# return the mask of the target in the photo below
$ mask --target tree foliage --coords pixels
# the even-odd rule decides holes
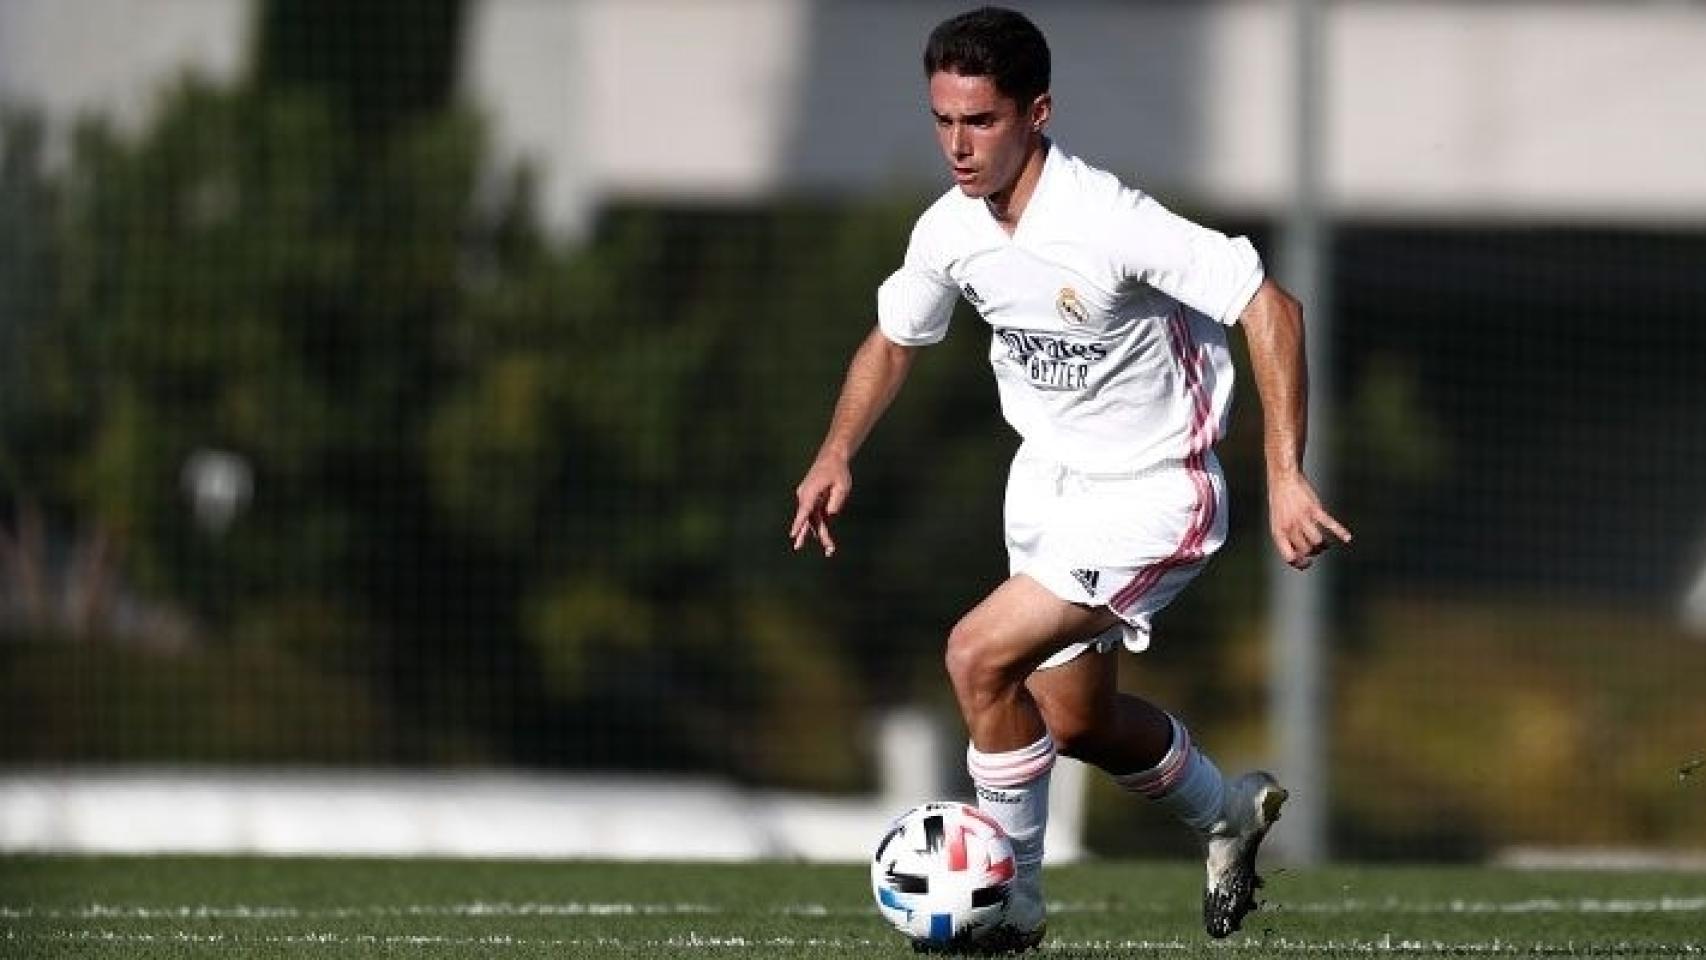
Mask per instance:
[[[387,758],[719,766],[756,777],[847,786],[860,776],[855,732],[866,707],[934,684],[937,644],[954,607],[997,575],[994,515],[1002,444],[972,336],[921,370],[903,415],[874,442],[846,535],[855,548],[832,564],[789,554],[784,537],[793,488],[827,416],[848,351],[869,326],[872,292],[911,218],[907,209],[612,210],[592,242],[565,250],[533,224],[527,177],[486,167],[479,123],[457,111],[416,117],[387,136],[353,135],[336,109],[311,91],[221,90],[188,80],[135,138],[95,123],[78,130],[67,166],[51,170],[27,121],[7,129],[7,205],[30,214],[26,229],[10,229],[7,274],[8,342],[18,346],[6,392],[3,488],[15,533],[41,518],[55,544],[91,537],[110,544],[111,588],[102,614],[76,627],[46,618],[29,629],[120,638],[124,609],[166,610],[196,657],[259,645],[363,685],[407,734],[373,748]],[[237,455],[253,470],[253,500],[225,529],[203,529],[183,491],[185,462],[208,448]],[[965,563],[968,530],[986,539],[990,564]]]

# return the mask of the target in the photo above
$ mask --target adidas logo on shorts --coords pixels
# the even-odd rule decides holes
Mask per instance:
[[[1071,574],[1092,598],[1096,595],[1099,579],[1099,571],[1091,569],[1073,569]]]

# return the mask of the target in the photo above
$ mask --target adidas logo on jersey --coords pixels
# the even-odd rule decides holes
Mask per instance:
[[[1091,569],[1073,569],[1071,574],[1080,584],[1091,597],[1095,597],[1099,581],[1099,571]]]

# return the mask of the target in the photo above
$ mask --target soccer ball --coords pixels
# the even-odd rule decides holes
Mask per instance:
[[[956,949],[976,946],[979,940],[993,932],[1005,918],[1016,871],[1012,842],[996,822],[977,807],[951,800],[918,805],[892,821],[878,844],[871,865],[872,888],[880,914],[920,949]]]

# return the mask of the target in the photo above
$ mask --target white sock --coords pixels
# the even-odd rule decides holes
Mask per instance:
[[[1184,725],[1170,716],[1173,733],[1172,744],[1159,762],[1151,769],[1115,777],[1116,782],[1129,791],[1139,793],[1157,802],[1182,821],[1201,832],[1208,832],[1222,819],[1226,790],[1224,779],[1215,764],[1194,745]]]
[[[1047,733],[1031,745],[1013,751],[984,753],[969,745],[967,752],[967,768],[975,785],[979,807],[1001,826],[1013,843],[1018,881],[1031,890],[1040,891],[1040,877],[1044,851],[1044,835],[1047,821],[1050,774],[1056,758],[1056,747]]]

